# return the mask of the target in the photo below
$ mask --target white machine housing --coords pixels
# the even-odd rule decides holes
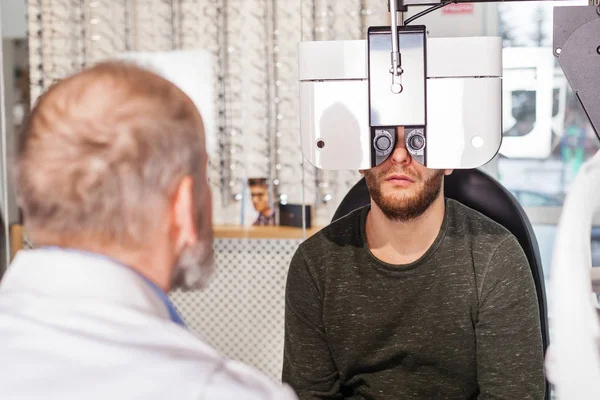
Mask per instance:
[[[476,168],[489,162],[498,152],[502,138],[502,43],[500,37],[465,37],[461,38],[428,38],[426,42],[426,111],[427,115],[424,165],[429,168],[442,169]],[[369,96],[368,45],[366,40],[346,41],[308,41],[299,43],[299,84],[301,144],[304,157],[317,168],[328,170],[347,170],[368,169],[375,166],[374,148],[369,123]]]

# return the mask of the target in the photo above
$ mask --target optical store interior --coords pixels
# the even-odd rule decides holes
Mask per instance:
[[[325,42],[367,43],[370,28],[392,24],[387,0],[3,0],[0,4],[2,40],[2,92],[1,115],[3,132],[1,217],[3,222],[1,276],[17,253],[35,246],[23,229],[23,216],[17,202],[11,170],[22,128],[37,99],[55,82],[96,63],[113,59],[129,60],[149,68],[181,88],[199,109],[205,129],[216,269],[207,289],[190,291],[176,290],[169,295],[188,327],[224,355],[249,365],[276,381],[282,381],[286,287],[290,263],[299,246],[352,209],[354,196],[367,168],[350,159],[361,151],[346,130],[353,130],[353,116],[327,126],[329,137],[323,140],[316,131],[320,126],[306,110],[301,96],[313,96],[311,105],[328,101],[325,95],[317,96],[318,82],[308,95],[301,86],[303,64],[318,71],[328,61],[300,58],[316,56],[307,45],[302,55],[300,43]],[[498,53],[472,55],[474,65],[486,60],[500,59],[501,86],[495,99],[501,107],[499,122],[490,134],[502,139],[485,163],[463,171],[479,170],[490,181],[478,189],[474,183],[460,194],[491,209],[518,238],[531,265],[543,315],[552,335],[557,283],[552,282],[560,248],[560,227],[573,185],[600,148],[600,140],[573,82],[565,73],[565,65],[573,67],[573,60],[561,62],[556,50],[556,8],[597,5],[593,0],[515,1],[452,3],[418,17],[411,25],[425,26],[429,52],[434,52],[436,39],[500,38]],[[591,256],[590,297],[598,300],[600,282],[600,218],[594,216],[581,226],[591,227],[588,240],[581,246]],[[453,115],[473,113],[465,102],[462,109],[456,108],[452,95],[438,94],[438,103]],[[440,64],[457,62],[464,54],[447,52],[436,59]],[[414,5],[401,15],[405,21],[430,7]],[[320,152],[323,147],[344,155],[333,162]],[[339,69],[339,77],[318,78],[341,82],[353,67]],[[401,59],[406,73],[411,73],[409,49]],[[462,170],[458,164],[446,179],[460,179]],[[380,74],[390,83],[395,79],[385,66]],[[364,100],[365,108],[374,104],[373,90]],[[386,46],[384,62],[391,63]],[[406,44],[400,35],[400,53]],[[434,146],[432,134],[426,145]],[[433,72],[433,60],[426,67]],[[412,85],[403,82],[410,93]]]

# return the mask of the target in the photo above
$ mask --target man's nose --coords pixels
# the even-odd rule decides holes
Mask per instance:
[[[412,158],[405,146],[403,138],[397,138],[403,140],[398,140],[395,148],[390,157],[392,164],[410,164]]]

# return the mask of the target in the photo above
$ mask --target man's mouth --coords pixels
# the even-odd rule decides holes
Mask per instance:
[[[386,178],[386,182],[387,181],[398,183],[413,183],[416,181],[410,177],[406,175],[400,174],[393,174]]]

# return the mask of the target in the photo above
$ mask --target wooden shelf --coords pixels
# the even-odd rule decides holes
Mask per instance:
[[[303,239],[303,229],[301,228],[278,226],[251,226],[247,227],[237,226],[219,225],[213,227],[213,230],[215,238],[241,238],[264,239]],[[306,230],[306,237],[310,237],[321,229],[320,227],[314,227]]]
[[[24,247],[23,232],[23,225],[14,224],[9,227],[9,232],[11,240],[10,258],[12,260],[18,251]]]
[[[255,226],[245,227],[230,225],[219,225],[213,227],[214,238],[250,239],[303,239],[303,232],[302,228],[278,226]],[[24,245],[23,240],[23,226],[16,224],[10,226],[11,246],[11,260],[18,251],[22,249]],[[322,227],[314,227],[307,230],[306,235],[307,238],[318,232]]]

